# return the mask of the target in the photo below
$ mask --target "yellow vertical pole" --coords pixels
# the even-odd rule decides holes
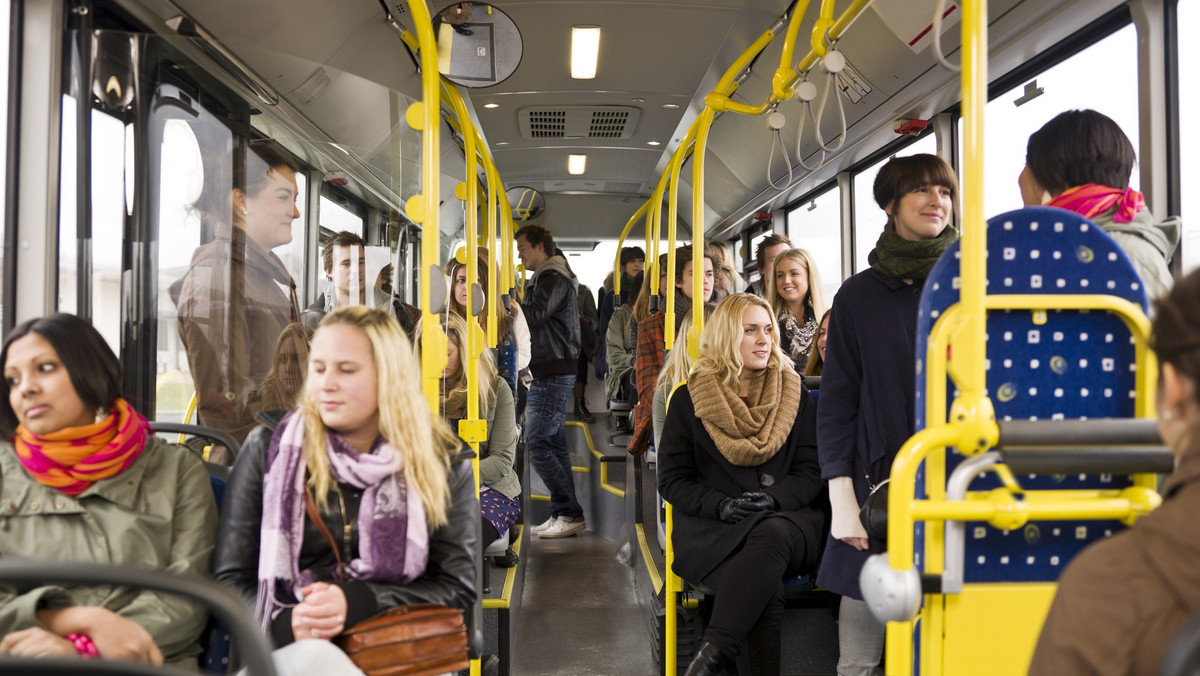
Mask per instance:
[[[674,253],[677,247],[675,227],[678,219],[678,187],[682,166],[693,147],[696,126],[694,122],[667,168],[669,173],[668,180],[668,217],[669,224],[668,241],[668,275],[669,281],[668,288],[673,289],[676,263]],[[666,349],[672,349],[675,338],[674,309],[673,305],[674,295],[673,291],[669,294],[667,307],[669,312],[664,333]]]
[[[966,1],[963,6],[962,37],[963,140],[964,146],[962,244],[961,269],[963,314],[966,319],[965,331],[960,335],[966,341],[955,346],[954,359],[967,367],[959,372],[958,386],[967,403],[984,397],[984,357],[986,253],[986,239],[984,201],[984,117],[987,98],[987,0]]]
[[[487,216],[485,224],[484,240],[488,251],[488,289],[486,290],[488,311],[486,339],[488,347],[495,348],[498,343],[497,317],[498,313],[498,292],[506,278],[497,273],[500,268],[497,247],[497,236],[499,199],[497,195],[501,186],[494,163],[489,160],[485,165],[488,183],[487,200]]]

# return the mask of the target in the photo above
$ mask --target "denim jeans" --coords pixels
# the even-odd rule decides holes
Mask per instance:
[[[551,502],[550,514],[554,517],[583,518],[583,511],[576,498],[570,456],[567,446],[565,428],[566,409],[572,397],[576,375],[558,375],[533,380],[528,391],[526,407],[526,447],[531,464],[550,492]]]

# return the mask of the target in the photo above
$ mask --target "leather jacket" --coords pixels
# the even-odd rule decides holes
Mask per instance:
[[[422,602],[439,603],[469,611],[476,600],[476,546],[480,514],[475,492],[470,448],[465,447],[452,458],[448,476],[452,499],[447,523],[430,533],[428,561],[424,575],[406,585],[377,581],[335,580],[336,559],[328,541],[306,517],[298,565],[300,570],[312,569],[318,581],[326,581],[343,588],[348,606],[345,624],[347,628],[392,606]],[[230,586],[253,604],[257,593],[264,473],[273,431],[262,425],[252,430],[235,462],[225,494],[213,567],[215,579]],[[350,541],[342,552],[358,552],[357,513],[362,491],[343,483],[330,492],[321,516],[331,533],[342,533],[345,522],[353,526]],[[293,641],[290,609],[285,609],[271,623],[271,635],[278,647]],[[346,514],[341,514],[344,501]]]
[[[521,306],[530,328],[531,347],[530,373],[535,378],[575,374],[578,370],[577,360],[580,352],[580,324],[577,303],[577,281],[561,256],[552,256],[540,265],[532,278],[521,302]]]

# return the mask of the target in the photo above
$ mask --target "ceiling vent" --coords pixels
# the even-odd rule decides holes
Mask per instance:
[[[519,109],[518,115],[522,135],[528,139],[577,139],[581,138],[602,139],[627,139],[633,135],[640,113],[640,109],[626,106],[558,106],[554,107],[531,107]]]

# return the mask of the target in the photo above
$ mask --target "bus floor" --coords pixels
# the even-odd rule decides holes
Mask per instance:
[[[577,495],[588,517],[588,530],[577,535],[549,541],[530,536],[522,556],[525,574],[519,615],[516,619],[511,674],[522,676],[585,676],[605,674],[648,676],[658,673],[634,586],[633,571],[618,559],[619,542],[605,535],[616,536],[600,509],[611,502],[603,491],[594,497],[588,473],[576,472]],[[569,434],[573,465],[597,471],[598,464],[584,444],[574,442],[583,435]],[[590,425],[591,436],[598,443],[612,433],[603,406],[592,405],[595,422]],[[603,380],[591,376],[586,393],[590,402],[604,402]],[[526,524],[536,524],[545,518],[547,502],[531,506]],[[545,495],[545,487],[532,470],[524,477],[531,493]],[[614,471],[614,480],[623,478],[623,471]]]

